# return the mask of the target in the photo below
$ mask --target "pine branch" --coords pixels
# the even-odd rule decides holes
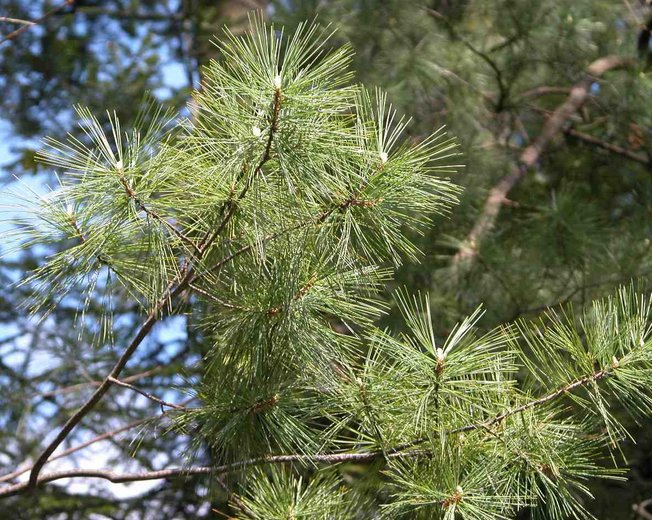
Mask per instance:
[[[53,441],[51,441],[36,460],[30,474],[29,486],[34,487],[38,485],[38,475],[52,453],[68,436],[76,426],[95,406],[103,397],[113,383],[117,379],[131,357],[158,321],[167,304],[188,288],[197,278],[195,271],[191,266],[189,261],[186,261],[179,274],[168,286],[127,348],[109,373],[89,399],[66,422]],[[281,85],[275,85],[274,103],[269,138],[262,158],[255,171],[259,175],[264,165],[271,157],[271,148],[274,134],[277,129],[281,100]],[[213,242],[221,233],[235,214],[236,205],[231,203],[220,225],[215,232],[209,236],[199,245],[196,259],[198,263],[209,249]],[[250,185],[249,180],[237,199],[245,197]],[[236,254],[232,254],[221,262],[220,266],[236,257]]]
[[[413,449],[428,441],[429,437],[424,437],[385,451],[379,450],[355,453],[339,453],[310,455],[298,454],[278,455],[255,458],[215,467],[176,468],[142,473],[120,473],[102,470],[74,470],[50,473],[40,477],[36,485],[62,479],[77,477],[98,478],[108,480],[115,483],[139,481],[178,477],[199,474],[210,474],[221,475],[248,467],[266,464],[280,464],[297,462],[310,464],[323,463],[334,465],[349,462],[370,462],[379,458],[399,458],[428,455],[427,451]],[[544,396],[503,412],[483,422],[471,424],[447,431],[448,436],[480,429],[486,429],[512,416],[546,404],[576,389],[610,376],[616,367],[609,369],[603,369],[576,380]],[[0,488],[0,497],[18,494],[31,488],[32,483],[28,482]]]
[[[508,410],[480,424],[472,424],[451,430],[451,434],[466,432],[479,429],[484,429],[496,424],[513,415],[519,414],[536,407],[543,405],[564,395],[578,388],[613,375],[613,371],[616,367],[615,366],[610,369],[602,369],[566,385],[542,397],[526,403],[513,409]]]
[[[120,184],[122,185],[128,198],[134,202],[135,205],[147,215],[167,228],[183,242],[190,246],[196,254],[200,252],[199,246],[191,239],[184,234],[166,219],[161,216],[156,212],[152,210],[143,203],[141,199],[136,193],[126,177],[122,165],[118,169],[118,176]]]
[[[515,408],[506,410],[495,416],[483,422],[470,424],[449,430],[445,432],[448,435],[463,433],[480,429],[486,429],[496,424],[501,422],[507,418],[524,412],[550,402],[576,389],[584,386],[590,383],[599,381],[612,375],[613,371],[616,367],[611,367],[611,369],[602,369],[578,379],[553,391],[541,397],[527,402]],[[428,441],[430,437],[422,437],[422,438],[399,445],[388,451],[388,453],[393,454],[418,446]]]
[[[255,458],[215,467],[208,466],[181,468],[175,468],[139,473],[122,473],[106,470],[68,470],[45,474],[39,477],[37,485],[58,480],[78,477],[95,478],[107,480],[118,483],[165,479],[196,475],[222,475],[249,467],[267,464],[303,463],[308,464],[320,463],[337,464],[348,462],[370,462],[383,454],[379,452],[368,452],[366,453],[355,453],[308,455],[299,454],[279,455]],[[0,488],[0,497],[14,496],[30,489],[30,483],[26,482]],[[414,452],[390,454],[390,457],[414,456]]]

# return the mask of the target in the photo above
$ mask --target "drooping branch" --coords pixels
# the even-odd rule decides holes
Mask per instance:
[[[453,258],[453,264],[473,259],[477,254],[482,241],[493,227],[503,204],[507,198],[508,193],[519,183],[529,170],[537,164],[542,154],[554,136],[562,131],[565,123],[585,102],[589,94],[591,86],[595,81],[609,71],[621,68],[630,67],[633,63],[632,59],[616,56],[608,56],[597,59],[589,65],[582,79],[571,88],[569,96],[551,115],[545,123],[539,135],[526,147],[512,166],[510,172],[505,176],[490,190],[481,213],[467,236],[463,245]]]

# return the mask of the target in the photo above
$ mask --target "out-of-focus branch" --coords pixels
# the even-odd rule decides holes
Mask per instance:
[[[572,89],[567,87],[543,86],[539,86],[522,92],[516,97],[523,99],[523,98],[536,97],[553,94],[564,94],[568,95]]]
[[[452,23],[443,15],[434,9],[430,8],[425,8],[426,13],[433,18],[441,21],[446,25],[451,35],[455,40],[459,41],[473,53],[485,62],[491,68],[494,73],[499,92],[497,98],[494,103],[495,112],[500,112],[504,109],[509,93],[508,85],[505,83],[502,72],[493,59],[486,53],[480,50],[459,34]]]
[[[571,128],[564,130],[564,133],[586,143],[591,144],[603,149],[625,157],[632,160],[648,166],[652,164],[649,157],[643,154],[637,153],[623,147],[605,141],[588,134]]]
[[[6,42],[15,38],[30,28],[41,23],[48,18],[61,10],[66,7],[74,4],[76,0],[65,0],[63,3],[46,12],[40,17],[34,20],[30,21],[23,21],[24,25],[18,29],[14,31],[3,37],[0,41],[0,45]]]
[[[647,507],[652,504],[652,499],[647,499],[638,504],[633,504],[632,507],[633,510],[637,516],[646,520],[652,520],[652,514],[647,511]]]
[[[15,24],[28,25],[30,26],[36,24],[32,21],[24,20],[20,19],[12,18],[4,16],[0,16],[0,22],[13,23]]]
[[[112,430],[96,436],[86,441],[71,447],[49,458],[48,463],[58,459],[66,457],[83,449],[91,445],[104,440],[112,438],[119,434],[150,422],[158,420],[170,414],[173,410],[167,410],[156,416],[148,417],[134,421],[114,430]],[[31,470],[34,466],[30,465],[20,469],[18,469],[10,473],[0,476],[0,482],[7,482]],[[179,406],[183,408],[196,398],[192,397],[181,402]]]
[[[471,260],[475,257],[482,241],[493,227],[503,204],[509,192],[518,184],[528,171],[536,165],[541,155],[553,137],[563,130],[564,124],[585,102],[589,94],[590,88],[597,78],[612,70],[629,67],[633,64],[633,60],[617,56],[608,56],[597,59],[589,65],[582,79],[571,88],[568,98],[553,112],[545,123],[540,133],[523,151],[516,162],[511,167],[511,171],[501,179],[489,192],[482,211],[457,254],[453,258],[454,265]]]

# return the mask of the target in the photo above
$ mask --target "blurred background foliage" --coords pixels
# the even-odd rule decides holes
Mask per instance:
[[[549,307],[571,302],[578,307],[632,279],[644,286],[652,273],[652,80],[649,30],[652,7],[642,0],[253,0],[79,0],[73,1],[0,0],[0,17],[40,21],[32,27],[0,18],[0,171],[5,189],[20,183],[38,191],[54,177],[33,159],[42,136],[76,132],[72,104],[87,105],[95,114],[114,109],[125,126],[133,120],[145,91],[151,91],[161,103],[187,115],[190,90],[201,85],[202,66],[217,55],[209,40],[220,37],[226,24],[236,33],[246,25],[246,13],[257,8],[290,32],[300,21],[313,18],[337,31],[330,45],[353,44],[357,81],[384,89],[399,112],[411,118],[410,139],[418,140],[443,125],[459,140],[464,168],[453,180],[465,187],[461,204],[420,239],[422,263],[404,265],[388,290],[404,285],[430,294],[437,335],[443,337],[481,302],[487,311],[479,325],[487,329],[520,317],[536,317]],[[80,294],[68,296],[47,320],[34,321],[15,303],[27,299],[28,288],[11,285],[51,250],[5,255],[0,264],[0,466],[6,475],[37,452],[45,433],[56,429],[96,386],[136,326],[137,307],[125,296],[116,308],[114,349],[91,349],[92,337],[80,337],[74,327]],[[207,490],[202,482],[193,478],[138,486],[109,487],[103,483],[49,486],[45,491],[4,504],[6,518],[185,518],[220,517],[214,510],[229,512],[222,489]],[[113,391],[91,415],[66,448],[133,423],[139,424],[71,455],[60,468],[77,463],[152,470],[176,463],[187,444],[185,437],[150,435],[146,418],[162,414],[151,401],[135,399],[127,392]],[[192,377],[205,346],[189,315],[170,319],[131,361],[129,373],[141,388],[169,399],[181,399],[182,377]],[[456,257],[474,223],[483,217],[483,207],[490,190],[519,163],[519,156],[529,144],[536,143],[546,120],[564,102],[595,60],[612,55],[631,59],[627,66],[591,79],[588,98],[562,125],[504,202],[495,224],[467,262]],[[628,482],[594,483],[595,502],[587,505],[600,519],[645,518],[632,508],[652,496],[652,436],[649,424],[632,425],[635,440],[624,447],[631,466]],[[386,318],[387,326],[399,327],[394,310]],[[2,195],[3,212],[12,212],[11,199]],[[95,319],[92,305],[86,320]],[[165,419],[156,423],[160,434]]]

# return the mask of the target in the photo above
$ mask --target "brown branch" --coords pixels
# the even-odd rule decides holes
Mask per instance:
[[[31,21],[27,22],[23,21],[24,25],[18,29],[12,32],[7,35],[0,41],[0,45],[7,41],[11,40],[18,36],[30,28],[41,23],[51,16],[58,12],[64,8],[75,3],[75,0],[65,0],[63,3],[46,12],[40,17]]]
[[[581,132],[571,128],[565,129],[564,133],[586,143],[591,144],[603,149],[625,157],[632,160],[648,166],[652,164],[649,157],[643,154],[639,154],[621,146],[607,142],[589,134]]]
[[[172,468],[162,470],[138,473],[122,473],[106,470],[87,470],[79,469],[62,471],[45,474],[39,477],[37,485],[57,480],[77,477],[94,478],[108,480],[114,483],[154,480],[195,475],[222,475],[248,467],[266,464],[280,464],[296,462],[313,464],[321,462],[335,464],[346,462],[362,462],[371,461],[384,454],[379,451],[371,451],[362,453],[344,453],[311,455],[299,454],[278,455],[256,458],[215,467],[206,467]],[[29,482],[26,482],[0,488],[0,497],[16,495],[30,488]],[[414,455],[413,452],[398,452],[387,456],[394,458]]]
[[[489,192],[482,211],[468,235],[463,245],[453,258],[453,264],[472,259],[476,256],[481,242],[493,227],[503,204],[509,192],[520,182],[527,172],[537,164],[541,155],[555,135],[559,133],[568,119],[583,105],[589,94],[590,88],[597,78],[603,76],[606,72],[621,68],[629,67],[634,63],[631,59],[615,56],[607,56],[599,59],[590,64],[581,80],[571,88],[570,93],[565,102],[558,106],[545,123],[538,137],[525,148],[509,173],[500,180]]]
[[[113,437],[119,434],[152,421],[160,419],[170,414],[171,410],[167,410],[158,415],[137,420],[119,428],[99,435],[65,450],[49,458],[48,463],[67,456],[79,451],[91,445]],[[13,479],[31,470],[34,466],[29,466],[15,471],[11,473],[0,476],[0,482],[5,482]],[[182,401],[181,406],[184,407],[196,398],[192,397]]]
[[[522,405],[504,412],[482,423],[469,425],[452,430],[450,433],[461,433],[478,429],[484,429],[502,421],[510,416],[521,413],[554,400],[571,391],[588,383],[598,381],[607,377],[613,374],[612,370],[603,369],[579,379],[552,392],[540,398],[526,403]]]
[[[160,405],[166,407],[179,410],[186,409],[183,405],[174,404],[163,400],[150,393],[144,391],[135,386],[110,376],[109,381],[115,385],[118,386],[129,389],[134,392],[135,392]]]
[[[115,436],[125,431],[127,431],[145,423],[153,419],[152,417],[135,421],[117,429],[104,433],[59,453],[48,459],[48,463],[67,456],[79,451],[88,446],[101,441]],[[1,476],[0,477],[0,482],[5,482],[13,479],[31,470],[34,466],[29,466]]]
[[[550,94],[563,94],[567,95],[571,93],[571,88],[566,87],[544,86],[540,86],[525,91],[520,93],[517,97],[520,99],[532,97],[537,97]]]
[[[449,435],[482,429],[486,429],[500,422],[509,417],[526,411],[530,409],[547,403],[591,382],[596,382],[612,375],[616,367],[612,365],[611,369],[603,369],[578,379],[540,398],[529,401],[515,408],[509,409],[482,422],[470,424],[444,432]],[[422,438],[396,446],[388,453],[396,453],[406,449],[413,448],[427,441],[431,437],[422,437]]]

